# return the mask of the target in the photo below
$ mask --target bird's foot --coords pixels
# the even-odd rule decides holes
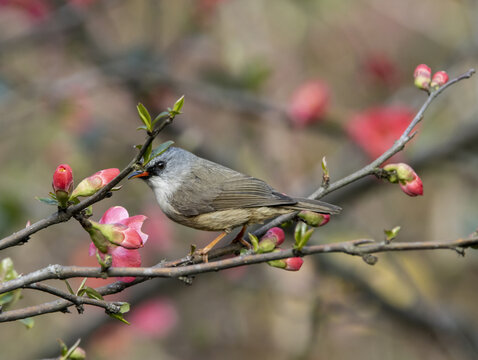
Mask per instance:
[[[247,241],[243,238],[244,234],[245,234],[246,226],[243,226],[241,230],[232,241],[232,244],[239,242],[245,247],[248,249],[252,248],[252,245]]]

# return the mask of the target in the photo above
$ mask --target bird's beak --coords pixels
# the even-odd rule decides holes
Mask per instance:
[[[138,170],[140,171],[135,171],[127,178],[130,179],[135,178],[148,177],[150,175],[148,171],[144,171]]]

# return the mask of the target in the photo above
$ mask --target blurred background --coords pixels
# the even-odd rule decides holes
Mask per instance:
[[[155,115],[185,94],[183,113],[161,134],[157,142],[169,140],[197,154],[259,178],[294,196],[308,195],[321,184],[321,157],[326,156],[333,181],[361,168],[391,145],[427,97],[412,85],[414,66],[426,62],[434,71],[446,70],[453,78],[478,64],[478,4],[471,0],[412,1],[370,0],[347,1],[313,0],[157,0],[0,0],[0,237],[51,214],[55,209],[35,200],[34,196],[48,196],[55,167],[66,162],[73,168],[76,183],[102,168],[124,168],[135,154],[134,145],[144,141],[144,133],[135,130],[140,124],[135,105],[140,101]],[[35,318],[35,326],[28,330],[19,322],[1,324],[0,346],[3,359],[35,359],[59,355],[58,337],[71,346],[80,337],[89,359],[424,359],[478,359],[478,254],[469,249],[464,258],[452,251],[411,252],[382,254],[374,267],[359,258],[337,253],[307,257],[301,271],[291,273],[262,264],[198,276],[190,287],[178,280],[154,279],[110,298],[131,302],[133,311],[125,315],[131,326],[112,320],[99,309],[88,307],[83,315],[56,313]],[[398,241],[447,241],[470,235],[478,227],[477,84],[475,77],[450,88],[431,105],[415,139],[394,160],[410,163],[424,182],[424,197],[407,197],[398,186],[368,178],[324,198],[345,210],[313,234],[312,243],[345,241],[364,237],[383,241],[383,230],[401,225]],[[95,206],[93,219],[98,220],[106,209],[117,204],[126,207],[131,215],[144,214],[149,217],[143,228],[151,237],[141,252],[144,266],[186,255],[191,243],[203,247],[215,234],[188,229],[165,219],[145,183],[125,181],[123,189]],[[72,220],[35,234],[26,245],[3,251],[1,258],[11,256],[19,273],[27,273],[51,264],[94,266],[96,261],[88,256],[89,236]],[[24,307],[55,299],[26,289],[16,307]],[[90,287],[104,284],[104,280],[87,280]],[[285,245],[293,244],[290,231]],[[64,289],[62,282],[49,283]]]

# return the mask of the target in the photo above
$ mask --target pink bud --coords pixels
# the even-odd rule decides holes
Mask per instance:
[[[297,89],[295,91],[290,102],[288,112],[293,124],[298,127],[303,127],[321,119],[325,114],[329,106],[330,94],[329,88],[326,83],[320,80],[308,82],[302,85]]]
[[[414,83],[417,88],[425,90],[428,90],[430,85],[431,75],[431,69],[425,64],[421,64],[416,67],[416,68],[414,72]]]
[[[447,83],[449,79],[448,74],[444,71],[437,71],[433,76],[430,86],[433,90],[435,90]]]
[[[322,226],[326,224],[330,221],[330,215],[326,214],[322,214],[310,211],[301,211],[298,215],[299,218],[308,225],[314,227],[318,227]]]
[[[414,196],[423,195],[423,185],[421,179],[417,176],[412,180],[404,183],[400,182],[399,184],[401,188],[406,194],[410,196]]]
[[[66,207],[69,196],[73,188],[73,174],[72,170],[70,166],[66,164],[62,164],[58,166],[53,175],[53,179],[52,186],[60,207]]]
[[[284,270],[293,271],[298,271],[301,267],[303,263],[303,259],[300,257],[291,257],[293,258],[289,258],[285,259],[286,266],[284,269]]]
[[[396,164],[389,164],[384,166],[384,170],[389,171],[395,171],[396,175],[392,175],[389,180],[393,183],[398,182],[401,188],[407,195],[412,196],[423,195],[423,185],[421,180],[414,170],[408,164],[402,163]]]
[[[56,169],[53,175],[53,179],[52,186],[55,192],[60,190],[68,193],[71,192],[73,185],[73,174],[72,170],[70,166],[66,164],[60,164]]]
[[[80,196],[90,196],[94,194],[106,185],[112,180],[121,172],[116,168],[112,168],[99,171],[96,173],[82,180],[78,185],[73,192],[71,196],[72,198],[76,198]]]
[[[276,246],[277,246],[281,245],[284,241],[285,237],[284,230],[278,227],[274,227],[270,229],[266,232],[266,234],[260,239],[262,240],[266,238],[269,238],[273,240]]]
[[[269,229],[259,242],[258,245],[257,253],[264,253],[273,251],[278,245],[282,244],[285,238],[284,232],[281,228],[276,227]]]
[[[268,265],[282,269],[290,271],[298,271],[301,267],[303,263],[303,259],[300,257],[292,257],[290,258],[282,259],[267,261]],[[276,248],[273,252],[278,252],[283,251],[281,248]]]

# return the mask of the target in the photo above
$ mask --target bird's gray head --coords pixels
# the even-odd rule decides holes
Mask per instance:
[[[161,208],[166,212],[169,205],[169,200],[174,193],[178,188],[191,170],[191,167],[198,158],[193,154],[180,148],[174,147],[170,147],[162,154],[151,161],[147,166],[144,171],[137,171],[131,174],[129,178],[140,178],[146,182],[153,191]]]

